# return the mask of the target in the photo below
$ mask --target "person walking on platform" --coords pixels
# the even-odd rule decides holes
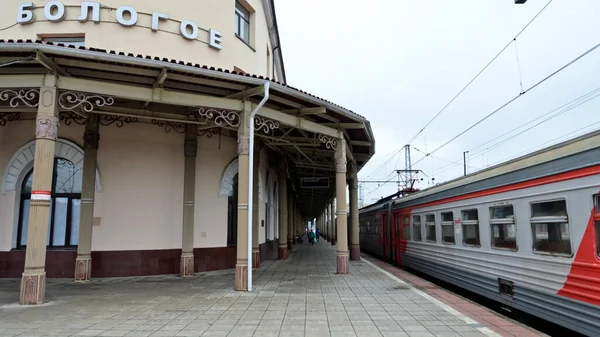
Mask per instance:
[[[317,243],[319,242],[320,234],[320,230],[317,228],[315,235],[315,238]]]
[[[315,241],[315,232],[311,229],[308,235],[309,238],[309,242],[312,244],[310,245],[314,245]]]

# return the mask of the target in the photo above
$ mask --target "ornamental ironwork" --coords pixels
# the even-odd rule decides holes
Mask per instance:
[[[235,111],[224,110],[220,110],[211,108],[199,108],[197,111],[197,115],[206,119],[213,121],[216,125],[220,126],[239,127],[241,118],[239,113]]]
[[[91,113],[96,107],[111,106],[114,104],[114,98],[109,96],[106,97],[98,95],[81,93],[79,92],[68,91],[60,94],[59,97],[59,106],[64,110],[73,110],[80,109],[85,112]]]
[[[169,132],[174,131],[181,134],[185,133],[186,127],[185,123],[180,122],[176,122],[159,120],[154,120],[154,119],[150,122],[154,125],[158,125],[156,126],[163,128],[165,132]]]
[[[113,124],[118,127],[120,128],[124,126],[124,124],[128,124],[138,122],[138,118],[137,117],[127,116],[121,116],[113,115],[101,114],[99,118],[99,124],[103,126],[109,126]]]
[[[333,137],[330,137],[325,135],[319,134],[319,136],[318,137],[321,142],[321,143],[325,144],[327,149],[330,149],[337,150],[337,139]]]
[[[65,125],[70,125],[74,123],[79,125],[83,125],[86,124],[86,118],[78,114],[71,112],[61,112],[59,115],[60,120],[64,122]]]
[[[4,126],[9,122],[15,121],[20,119],[21,118],[21,114],[17,112],[12,112],[8,113],[0,113],[0,126]]]
[[[7,89],[0,92],[0,101],[8,101],[10,106],[14,109],[20,105],[24,105],[28,107],[34,108],[39,105],[39,89],[31,89],[15,90]]]
[[[277,129],[279,128],[279,124],[278,122],[267,119],[258,116],[254,118],[254,126],[256,131],[262,131],[266,134],[267,134],[272,130]]]
[[[216,135],[220,134],[221,130],[222,129],[218,128],[202,129],[198,128],[196,134],[197,136],[201,137],[205,135],[208,137],[206,138],[211,138]]]

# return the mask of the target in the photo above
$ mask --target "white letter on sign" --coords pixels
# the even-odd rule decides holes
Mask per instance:
[[[27,24],[33,22],[34,20],[33,12],[29,9],[34,6],[32,2],[25,2],[27,3],[22,3],[18,5],[17,22],[18,23],[23,24]]]
[[[216,49],[221,50],[222,48],[221,41],[222,43],[222,34],[219,32],[211,28],[209,31],[209,35],[210,37],[209,42],[209,46]]]
[[[135,25],[138,19],[138,13],[132,7],[128,6],[122,6],[117,9],[116,16],[117,21],[122,25],[127,26],[131,26]],[[130,14],[130,18],[129,20],[125,20],[124,16],[124,12],[128,12]]]
[[[180,32],[183,37],[190,40],[193,40],[197,38],[199,34],[198,30],[198,26],[193,22],[189,20],[185,20],[181,22],[180,27]],[[188,27],[191,28],[191,34],[189,33],[188,32]]]
[[[153,12],[152,15],[152,23],[151,30],[156,32],[158,29],[159,20],[166,20],[169,18],[167,14],[157,12]]]
[[[46,18],[50,21],[55,22],[62,21],[60,20],[64,19],[65,13],[65,7],[63,3],[59,1],[54,0],[47,3],[44,8],[44,14]],[[53,14],[54,10],[57,13]]]
[[[91,14],[93,22],[98,23],[100,22],[100,4],[99,2],[95,2],[83,1],[81,5],[81,13],[77,20],[81,22],[85,22],[88,21],[90,8],[92,13],[93,14]]]

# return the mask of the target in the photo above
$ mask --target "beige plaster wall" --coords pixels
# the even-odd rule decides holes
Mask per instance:
[[[267,67],[267,49],[271,50],[266,20],[261,0],[244,0],[254,11],[251,31],[250,47],[234,35],[234,16],[235,0],[185,0],[171,1],[149,0],[101,0],[100,23],[77,21],[81,11],[81,0],[62,0],[66,7],[66,17],[60,22],[49,22],[44,15],[44,6],[48,1],[35,1],[35,22],[26,25],[16,24],[18,5],[24,0],[3,0],[0,12],[0,39],[39,39],[44,36],[85,35],[85,46],[91,47],[174,59],[232,70],[235,66],[249,73],[273,77],[272,63]],[[123,26],[116,21],[116,9],[123,5],[132,6],[139,14],[138,23],[131,27]],[[198,39],[191,41],[184,39],[180,34],[180,23],[184,20],[190,20],[196,23],[200,29]],[[208,46],[209,36],[208,31],[211,27],[222,34],[222,50],[216,50]],[[153,10],[169,15],[168,21],[159,21],[159,31],[155,32],[150,29]]]

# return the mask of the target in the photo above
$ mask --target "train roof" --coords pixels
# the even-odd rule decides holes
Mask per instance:
[[[444,198],[487,189],[564,172],[584,167],[600,164],[600,129],[583,135],[542,149],[479,171],[433,186],[407,196],[394,198],[398,193],[389,196],[371,205],[361,208],[360,212],[366,212],[382,208],[390,202],[403,206],[410,206],[421,203],[439,200]]]

